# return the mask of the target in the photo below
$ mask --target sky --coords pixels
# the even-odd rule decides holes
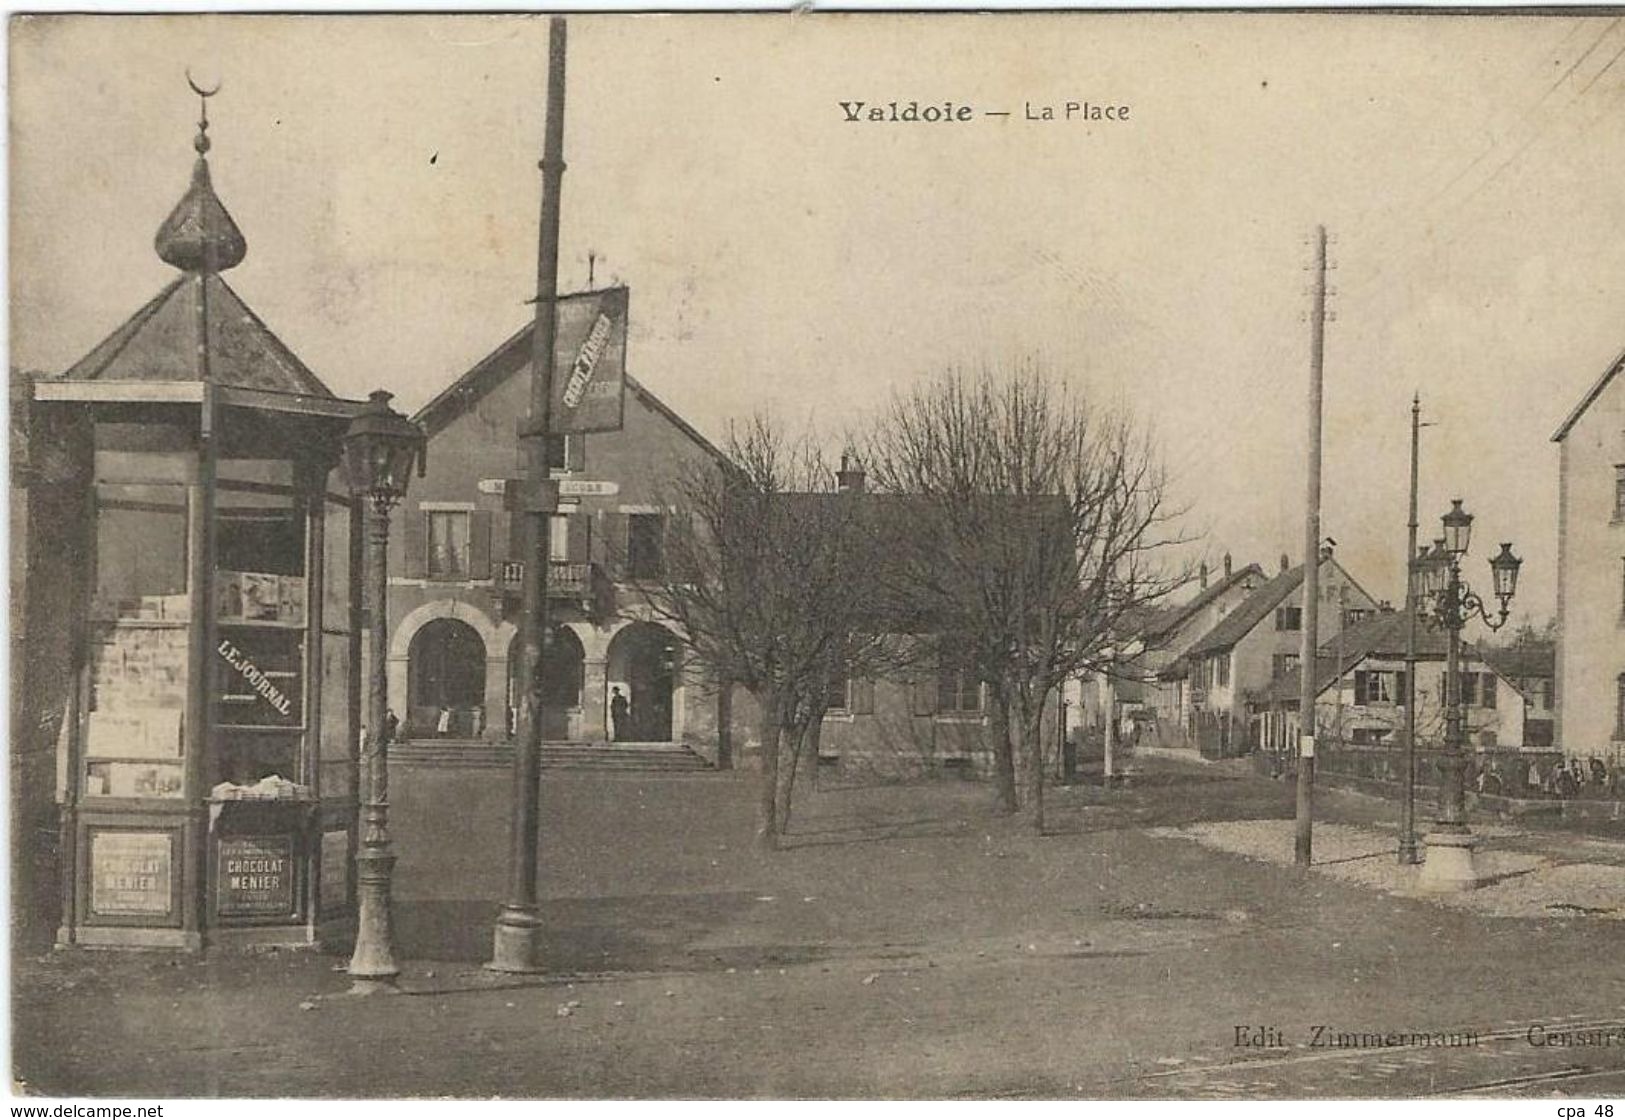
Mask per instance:
[[[617,281],[631,285],[630,372],[715,441],[756,410],[835,434],[872,416],[891,394],[950,368],[1038,361],[1092,400],[1128,406],[1159,438],[1187,524],[1210,558],[1274,565],[1303,555],[1313,231],[1324,224],[1332,239],[1325,372],[1323,524],[1350,573],[1378,598],[1402,598],[1411,396],[1423,398],[1422,539],[1456,496],[1478,517],[1468,575],[1488,590],[1487,559],[1505,539],[1526,559],[1516,613],[1541,620],[1555,608],[1557,448],[1550,436],[1625,343],[1625,18],[1611,15],[1498,16],[1225,14],[577,16],[570,19],[560,287]],[[249,241],[248,258],[227,279],[282,339],[341,396],[386,387],[413,410],[526,322],[535,281],[547,20],[523,16],[174,16],[54,16],[14,21],[11,39],[10,363],[56,373],[88,352],[174,275],[152,252],[152,235],[188,184],[197,103],[184,74],[223,88],[210,104],[213,182]],[[971,121],[850,123],[840,102],[971,106]],[[1064,120],[1066,101],[1129,107],[1128,120]]]

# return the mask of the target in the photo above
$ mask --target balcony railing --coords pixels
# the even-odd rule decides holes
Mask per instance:
[[[587,605],[596,604],[608,585],[598,565],[586,562],[550,561],[547,579],[547,595],[549,599],[577,601]],[[520,594],[524,572],[524,561],[504,561],[501,568],[500,585],[504,593]]]

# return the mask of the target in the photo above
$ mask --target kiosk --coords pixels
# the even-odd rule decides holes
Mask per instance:
[[[54,578],[71,579],[73,672],[57,748],[63,890],[59,945],[201,948],[206,943],[240,940],[293,944],[317,942],[353,924],[357,736],[360,699],[360,520],[340,466],[341,438],[361,404],[336,398],[245,305],[220,275],[243,260],[247,243],[210,185],[206,111],[199,125],[192,185],[155,237],[158,256],[181,271],[153,300],[62,377],[36,379],[31,402],[38,431],[51,434],[77,481],[64,508],[29,513],[71,518],[79,546]]]

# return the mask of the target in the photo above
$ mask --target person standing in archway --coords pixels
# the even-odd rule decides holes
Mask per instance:
[[[612,698],[610,704],[610,710],[613,740],[618,742],[626,739],[630,714],[630,706],[627,698],[619,686],[615,686],[612,691]]]

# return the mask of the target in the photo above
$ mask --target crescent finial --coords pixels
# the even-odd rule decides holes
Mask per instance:
[[[186,79],[189,86],[196,94],[202,98],[206,99],[213,96],[219,92],[222,83],[218,79],[212,89],[207,89],[201,88],[193,78],[188,67],[185,72]]]

